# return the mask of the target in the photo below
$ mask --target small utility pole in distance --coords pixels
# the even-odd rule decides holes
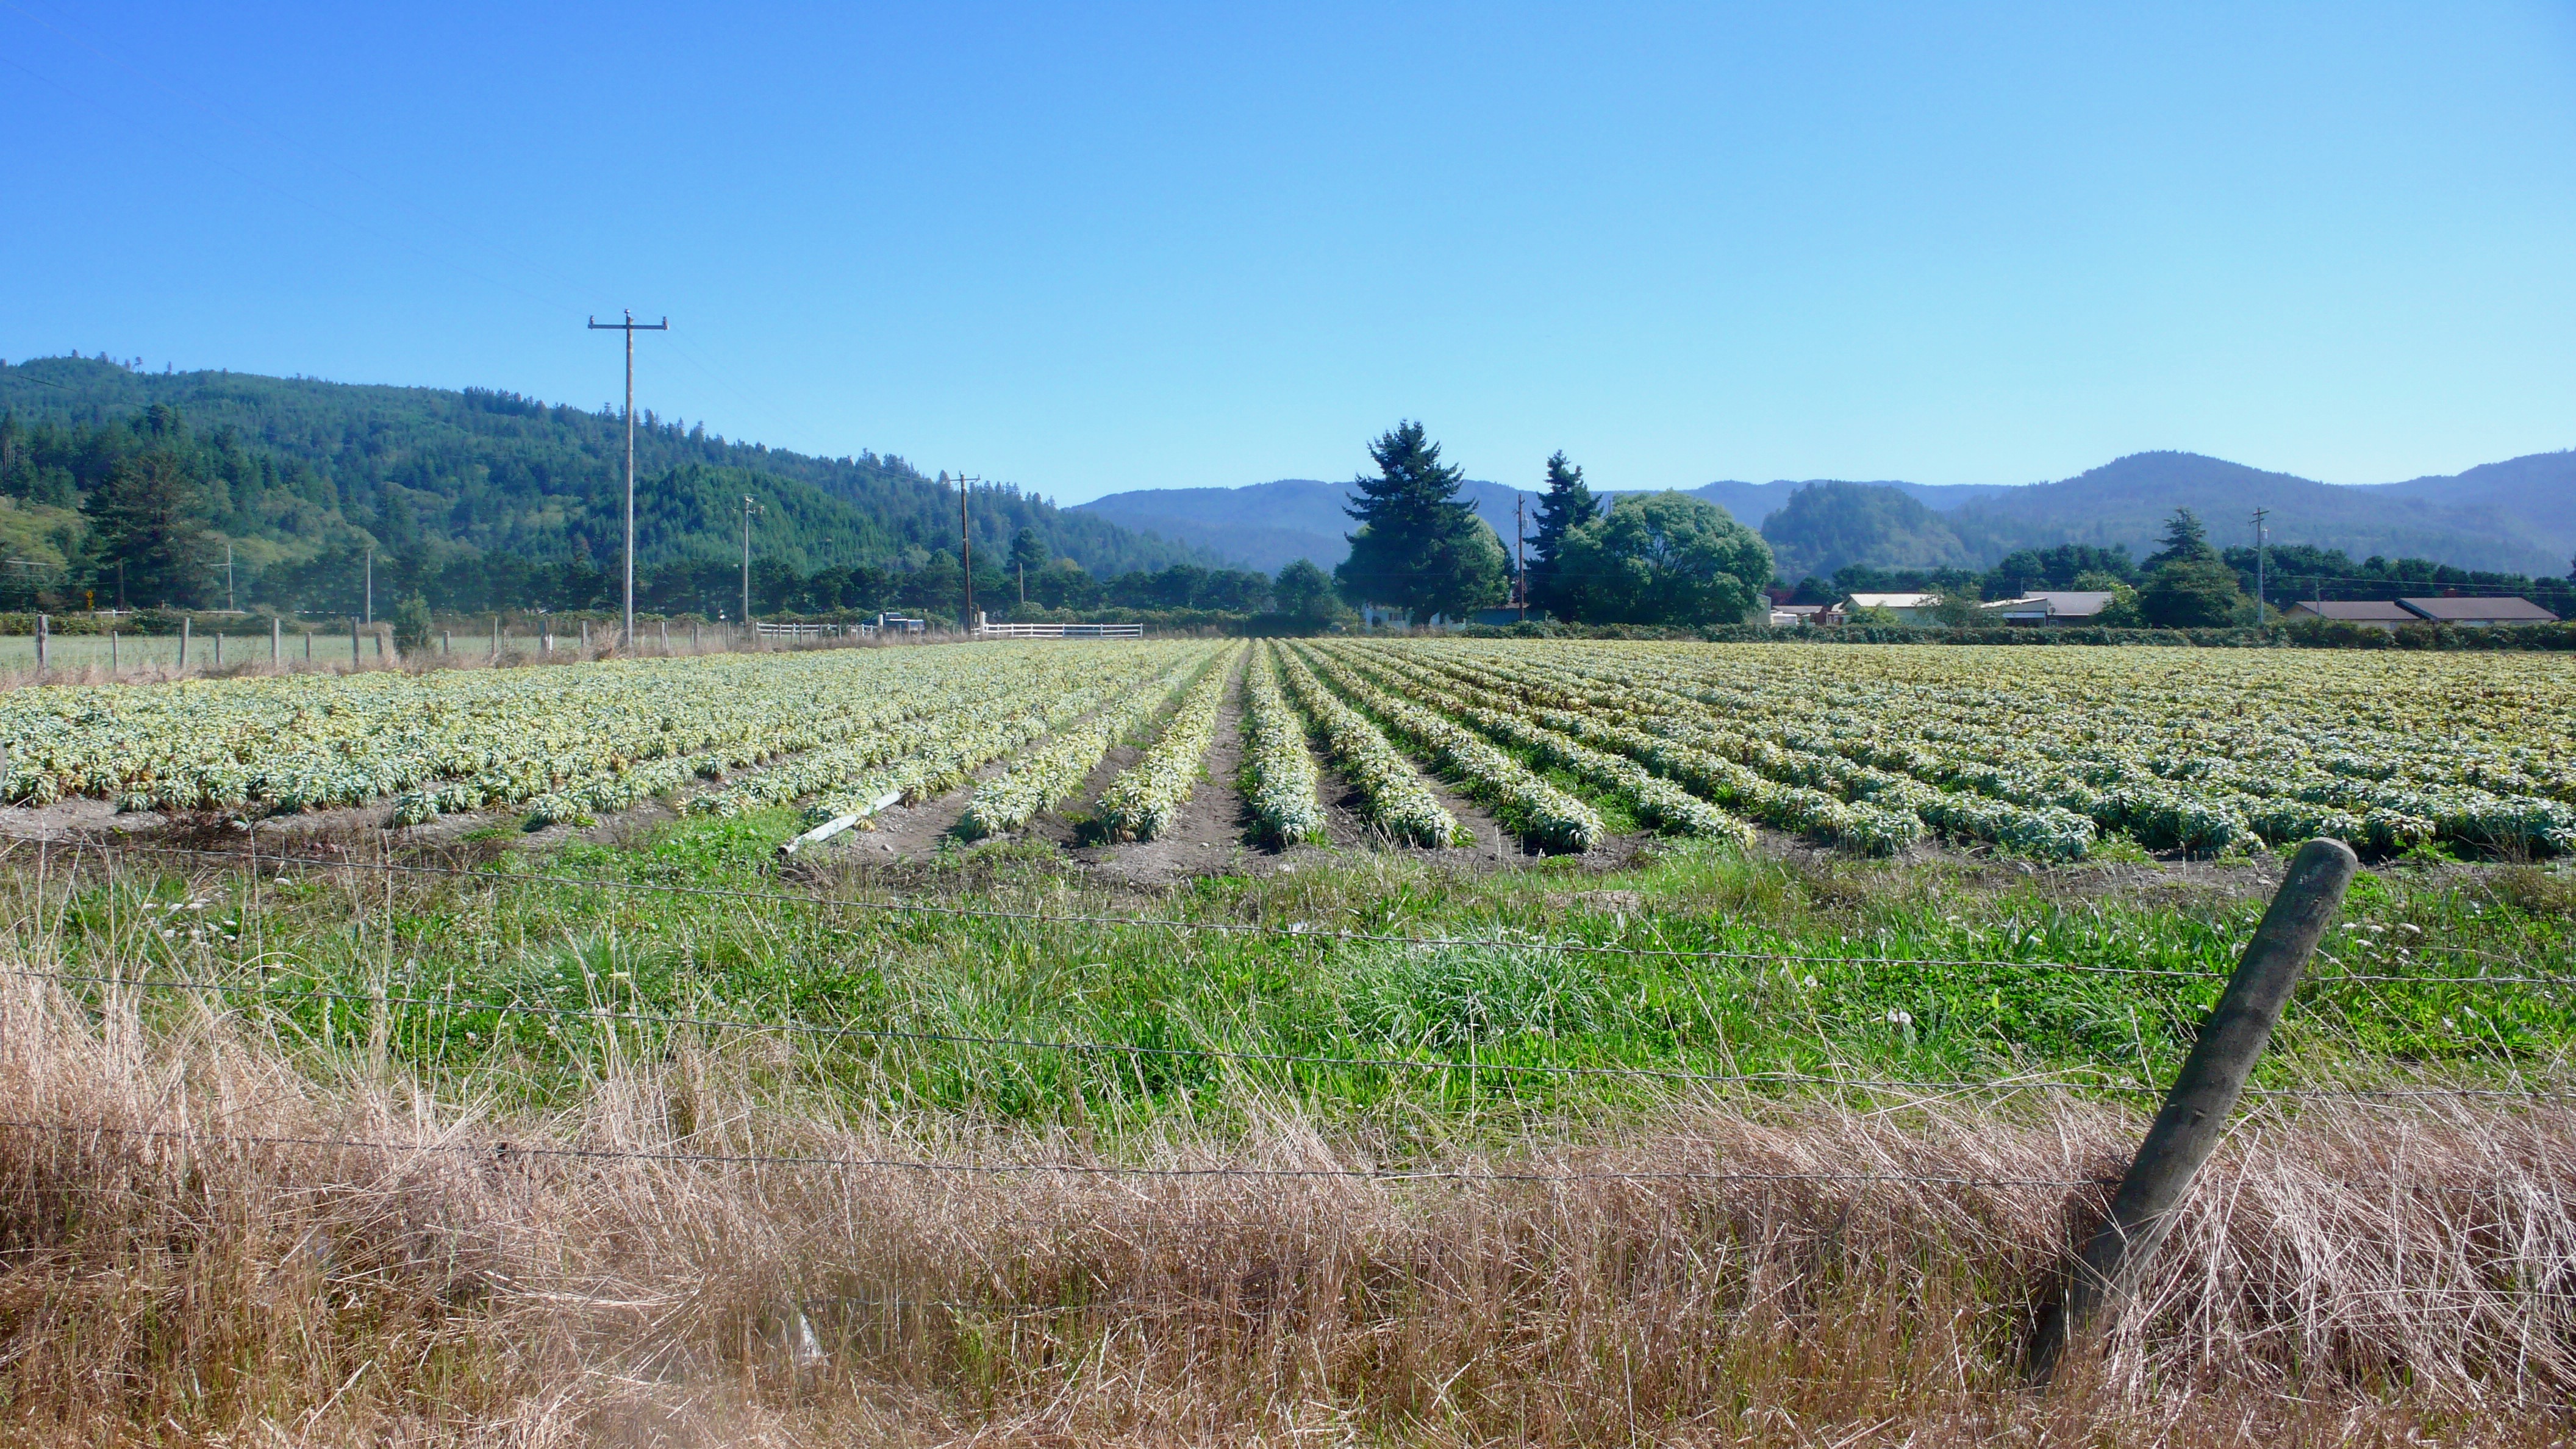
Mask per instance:
[[[974,628],[974,602],[972,588],[971,543],[971,522],[969,510],[969,490],[972,482],[978,481],[960,473],[957,480],[960,491],[961,551],[961,570],[964,606],[961,615],[961,629],[971,634]]]
[[[1527,603],[1526,590],[1526,545],[1524,520],[1525,496],[1515,489],[1515,548],[1516,552],[1515,589],[1519,621],[1526,622]]]
[[[626,463],[625,474],[622,643],[631,651],[633,645],[633,606],[635,561],[634,491],[635,483],[634,332],[641,330],[668,330],[667,316],[658,324],[637,324],[629,308],[621,323],[598,324],[593,316],[588,322],[590,330],[622,330],[625,340],[626,382]]]
[[[227,595],[227,612],[237,612],[235,585],[234,555],[233,546],[228,543],[226,549]]]
[[[368,625],[372,626],[372,564],[373,548],[371,545],[366,552],[364,620]]]
[[[2252,515],[2257,537],[2257,629],[2264,627],[2266,619],[2266,521],[2269,509],[2256,508]]]
[[[750,627],[752,622],[750,583],[751,553],[751,527],[753,515],[761,511],[752,496],[746,495],[742,501],[744,506],[741,593],[742,618],[746,627]]]

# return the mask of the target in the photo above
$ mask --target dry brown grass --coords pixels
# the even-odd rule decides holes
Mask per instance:
[[[212,1011],[145,1027],[129,1000],[93,1012],[37,982],[0,985],[0,1117],[73,1129],[0,1128],[0,1435],[17,1442],[463,1443],[1220,1442],[1274,1441],[1855,1443],[2566,1442],[2576,1384],[2576,1122],[2462,1100],[2433,1111],[2338,1105],[2249,1123],[2207,1177],[2142,1308],[2050,1398],[2015,1386],[2018,1341],[2093,1190],[1741,1176],[1745,1173],[2083,1179],[2115,1173],[2140,1124],[2123,1111],[2055,1099],[2004,1109],[1947,1101],[1873,1115],[1820,1103],[1682,1102],[1612,1144],[1542,1144],[1465,1169],[1738,1173],[1732,1180],[1394,1181],[1344,1177],[1003,1174],[531,1156],[530,1146],[996,1162],[1093,1161],[1079,1144],[932,1120],[840,1120],[760,1086],[778,1065],[692,1047],[608,1067],[579,1112],[512,1123],[429,1098],[364,1052],[323,1065]],[[1123,1162],[1175,1168],[1339,1169],[1372,1162],[1377,1144],[1322,1140],[1286,1104],[1249,1102],[1263,1128],[1232,1144],[1173,1134],[1121,1148]],[[333,1138],[456,1150],[325,1146]]]

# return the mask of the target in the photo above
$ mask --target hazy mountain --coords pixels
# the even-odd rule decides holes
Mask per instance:
[[[1891,485],[1820,481],[1798,487],[1760,529],[1774,551],[1778,577],[1793,581],[1811,574],[1826,578],[1849,563],[1892,567],[1974,566],[1978,561],[1946,520],[1906,491]]]
[[[2383,485],[2332,485],[2179,451],[2130,455],[2065,481],[2030,485],[1718,481],[1690,490],[1767,534],[1789,579],[1843,564],[1987,566],[2015,549],[2077,542],[2150,553],[2175,507],[2194,508],[2221,545],[2251,542],[2250,510],[2269,507],[2272,540],[2340,549],[2354,557],[2421,557],[2469,568],[2551,575],[2566,573],[2576,542],[2576,451],[2533,455],[2446,475]],[[1074,509],[1213,551],[1246,566],[1272,570],[1299,556],[1329,567],[1346,557],[1345,485],[1285,479],[1238,489],[1147,490],[1113,495]],[[1509,545],[1514,489],[1472,481],[1462,491]],[[1792,499],[1810,499],[1792,516]]]
[[[1734,518],[1758,529],[1787,504],[1791,496],[1815,483],[1831,482],[1841,487],[1856,486],[1893,489],[1930,510],[1944,513],[1978,500],[2011,491],[2016,485],[1979,484],[1931,485],[1892,480],[1877,480],[1856,484],[1835,480],[1775,481],[1761,484],[1728,480],[1703,485],[1687,491],[1726,509]]]
[[[1344,512],[1350,493],[1349,485],[1291,478],[1242,487],[1143,490],[1114,494],[1073,506],[1073,511],[1090,513],[1128,529],[1210,550],[1239,566],[1273,572],[1302,556],[1329,570],[1348,556],[1347,534],[1358,526]],[[1509,548],[1514,537],[1514,489],[1498,484],[1470,479],[1462,485],[1460,498],[1471,503]],[[1523,493],[1533,507],[1537,495]]]
[[[2576,490],[2576,453],[2537,455],[2449,476],[2381,486],[2337,486],[2188,453],[2158,452],[2127,456],[2067,480],[2000,491],[1953,511],[1947,520],[1982,564],[2018,548],[2075,543],[2128,546],[2138,556],[2150,551],[2175,507],[2192,507],[2222,546],[2252,542],[2252,509],[2269,508],[2272,540],[2339,549],[2352,556],[2421,557],[2469,568],[2538,574],[2564,573],[2576,536],[2568,495]]]

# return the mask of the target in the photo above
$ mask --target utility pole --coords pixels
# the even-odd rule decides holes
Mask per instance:
[[[373,548],[371,545],[366,551],[364,618],[367,625],[372,625],[372,566]]]
[[[1515,548],[1516,552],[1515,587],[1519,621],[1526,622],[1527,605],[1526,588],[1526,545],[1524,519],[1525,496],[1515,489]]]
[[[227,595],[227,612],[237,612],[235,591],[234,550],[229,542],[226,547]]]
[[[972,482],[979,481],[960,474],[957,479],[960,490],[961,562],[964,606],[961,615],[961,629],[971,633],[974,627],[974,610],[972,586],[971,549],[971,521],[969,511],[969,490]]]
[[[635,472],[634,345],[634,333],[639,330],[668,330],[667,316],[658,324],[637,324],[630,309],[620,323],[598,324],[593,316],[587,324],[591,330],[620,330],[624,333],[626,369],[626,466],[625,472],[622,646],[631,651],[634,644],[634,617],[635,533],[634,510]]]
[[[751,554],[751,525],[753,516],[761,510],[751,495],[745,495],[742,501],[744,506],[743,527],[743,550],[741,595],[742,619],[747,627],[752,623],[750,584]]]
[[[2266,575],[2266,521],[2269,509],[2257,507],[2253,512],[2252,516],[2256,531],[2257,551],[2257,628],[2265,627],[2266,614],[2265,605]]]

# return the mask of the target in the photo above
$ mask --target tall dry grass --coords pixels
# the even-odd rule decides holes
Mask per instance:
[[[1099,1162],[1078,1143],[941,1119],[851,1118],[777,1094],[778,1061],[684,1042],[606,1064],[579,1109],[531,1121],[432,1097],[367,1051],[321,1056],[209,1007],[68,999],[44,983],[7,980],[0,1001],[0,1433],[15,1442],[624,1443],[1413,1441],[1831,1443],[2565,1442],[2576,1384],[2576,1127],[2566,1116],[2459,1099],[2432,1109],[2329,1105],[2249,1120],[2207,1176],[2142,1304],[2052,1397],[2016,1387],[2018,1341],[2096,1190],[1850,1178],[2108,1178],[2141,1125],[2131,1113],[2055,1098],[2000,1107],[1948,1100],[1871,1113],[1820,1102],[1681,1102],[1604,1142],[1450,1163],[1471,1170],[1736,1174],[1727,1180],[1399,1181],[1320,1176],[1000,1174],[533,1155],[531,1148],[797,1154],[946,1163]],[[1248,1101],[1262,1127],[1224,1144],[1177,1127],[1120,1160],[1175,1169],[1341,1169],[1380,1161],[1388,1144],[1320,1138],[1289,1103]]]

